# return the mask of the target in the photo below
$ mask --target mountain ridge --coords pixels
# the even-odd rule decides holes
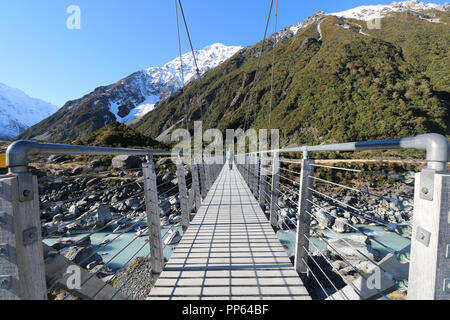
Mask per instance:
[[[17,139],[31,139],[55,142],[71,141],[84,138],[89,134],[113,122],[119,122],[124,123],[133,121],[151,111],[160,100],[166,98],[181,88],[182,83],[179,65],[179,56],[160,67],[152,67],[140,70],[110,85],[98,87],[93,91],[78,99],[69,101],[57,112],[19,135]],[[195,52],[201,75],[215,67],[243,48],[236,46],[226,46],[220,43],[216,43]],[[185,84],[189,82],[197,76],[191,51],[182,55],[184,67],[183,69]]]
[[[24,92],[22,90],[10,87],[0,82],[0,140],[9,140],[13,138],[36,123],[56,112],[58,108],[54,105],[40,99],[30,97]]]
[[[245,118],[250,117],[250,126],[256,129],[266,128],[272,119],[272,128],[280,128],[283,140],[287,143],[310,143],[314,144],[408,136],[428,132],[449,133],[448,97],[450,90],[444,74],[449,72],[448,60],[449,44],[449,16],[447,6],[442,10],[429,9],[419,12],[406,9],[388,13],[382,20],[382,29],[370,29],[365,21],[331,15],[318,12],[301,23],[284,29],[268,38],[260,72],[256,67],[261,43],[246,48],[237,55],[205,76],[203,81],[196,81],[186,86],[183,94],[178,93],[160,103],[156,109],[144,117],[135,125],[136,129],[155,138],[165,131],[165,136],[184,122],[184,111],[181,107],[185,99],[189,105],[188,118],[190,123],[203,117],[204,129],[216,127],[221,130],[245,128]],[[277,47],[273,104],[275,110],[269,111],[272,46],[276,41]]]

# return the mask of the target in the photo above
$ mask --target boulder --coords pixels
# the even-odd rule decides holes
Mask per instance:
[[[349,223],[346,218],[336,218],[332,227],[332,231],[333,230],[338,233],[346,233],[351,232],[351,229],[348,224],[350,224]]]
[[[87,236],[80,239],[68,238],[60,238],[57,242],[52,245],[52,249],[53,248],[57,250],[60,250],[64,248],[72,246],[73,246],[76,242],[78,246],[89,246],[91,245],[91,241],[89,236]]]
[[[103,166],[103,164],[101,160],[95,159],[97,160],[94,160],[89,163],[89,167],[93,169],[95,169]]]
[[[86,186],[92,186],[98,184],[100,181],[101,183],[101,178],[97,177],[96,178],[90,179],[86,184]]]
[[[141,165],[141,161],[138,157],[130,155],[121,155],[114,157],[112,160],[112,165],[114,168],[121,169],[132,169],[137,168]]]
[[[161,217],[165,216],[170,213],[171,209],[170,202],[167,200],[165,199],[161,199],[159,205],[160,211],[160,215]]]
[[[102,257],[96,253],[94,253],[94,251],[91,246],[71,246],[62,252],[62,255],[66,257],[68,259],[79,265],[83,268],[86,268],[87,265],[95,261],[102,261]]]
[[[335,219],[336,218],[332,216],[327,213],[323,210],[319,210],[314,213],[314,214],[317,219],[319,223],[323,228],[330,227],[332,226]]]
[[[73,170],[72,168],[71,174],[74,175],[79,175],[83,173],[84,172],[84,168],[86,167],[83,166],[76,166]]]
[[[339,252],[339,254],[351,263],[355,265],[367,260],[360,252],[364,254],[367,257],[375,261],[379,261],[380,257],[378,252],[372,248],[370,240],[364,235],[353,235],[343,238],[336,238],[328,239],[328,250],[333,253]]]
[[[97,265],[93,267],[90,271],[91,273],[96,274],[97,277],[99,278],[103,278],[111,276],[115,274],[115,271],[111,268],[108,266],[104,264],[97,264]]]
[[[66,159],[67,158],[63,155],[53,155],[49,156],[47,161],[54,164],[64,162]]]
[[[100,228],[104,226],[113,219],[113,215],[112,217],[110,206],[105,204],[101,204],[93,207],[94,209],[82,215],[79,219],[79,226],[82,228]]]
[[[170,233],[164,241],[165,246],[166,245],[170,245],[174,244],[179,243],[182,237],[179,231],[177,230],[174,232]]]
[[[72,205],[69,209],[69,214],[76,215],[77,215],[81,212],[80,211],[76,205]]]

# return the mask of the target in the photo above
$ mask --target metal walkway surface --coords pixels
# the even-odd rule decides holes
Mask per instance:
[[[196,300],[262,300],[266,299],[299,300],[310,300],[309,295],[272,228],[237,168],[230,170],[226,164],[212,187],[192,222],[151,291],[148,299],[173,300],[183,299]]]

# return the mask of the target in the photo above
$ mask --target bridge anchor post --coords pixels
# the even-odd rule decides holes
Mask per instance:
[[[278,204],[279,192],[280,170],[280,163],[279,156],[278,152],[275,152],[272,162],[272,182],[271,191],[270,214],[270,222],[272,227],[276,228],[278,224],[278,216],[277,212]]]
[[[309,177],[314,175],[314,168],[312,165],[315,161],[304,158],[302,161],[302,165],[300,177],[299,198],[297,220],[297,228],[296,243],[294,267],[299,274],[305,274],[308,270],[307,266],[302,261],[308,261],[309,256],[307,251],[309,248],[309,240],[311,225],[311,220],[310,213],[312,213],[311,209],[312,193],[311,189],[312,187],[312,179]]]
[[[145,201],[147,217],[147,222],[149,233],[149,238],[151,262],[151,269],[152,275],[158,276],[162,272],[164,264],[164,259],[162,245],[160,219],[160,213],[157,190],[157,179],[153,160],[151,155],[147,157],[147,162],[142,165],[143,170],[144,184]]]
[[[21,172],[0,180],[0,300],[47,300],[47,293],[40,218],[39,195],[37,178],[28,172]]]
[[[267,158],[265,154],[261,154],[260,165],[260,175],[259,196],[259,204],[262,210],[265,212],[266,206],[266,199],[269,200],[267,196],[269,191],[268,189],[267,178],[267,173],[268,167]]]
[[[433,170],[428,169],[416,174],[415,182],[414,211],[412,229],[410,261],[408,285],[408,300],[450,300],[450,175],[447,173],[437,173]]]
[[[190,212],[188,208],[188,202],[186,182],[185,172],[183,162],[181,155],[178,155],[176,166],[177,170],[176,172],[179,190],[180,206],[182,216],[182,221],[181,219],[183,231],[184,231],[189,227],[190,221]]]

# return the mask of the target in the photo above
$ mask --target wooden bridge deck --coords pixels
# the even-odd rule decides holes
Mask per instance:
[[[256,300],[272,299],[293,300],[304,300],[310,297],[289,259],[287,254],[238,170],[230,170],[226,165],[203,202],[201,207],[173,254],[150,293],[149,299],[173,300],[178,299],[201,300],[237,300],[241,299]]]

